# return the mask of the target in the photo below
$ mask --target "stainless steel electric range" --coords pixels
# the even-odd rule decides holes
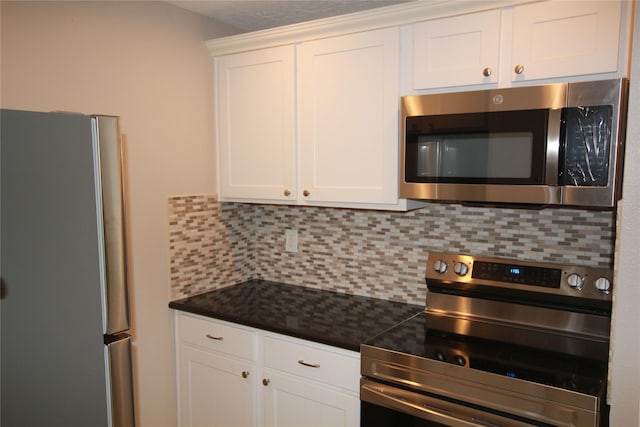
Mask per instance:
[[[485,427],[546,426],[603,427],[609,425],[606,393],[611,308],[612,270],[441,253],[430,253],[426,275],[428,290],[425,311],[361,345],[361,423],[363,427],[386,426],[481,426]]]

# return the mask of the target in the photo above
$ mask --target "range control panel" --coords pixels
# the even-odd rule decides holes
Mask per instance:
[[[613,271],[611,269],[591,268],[580,266],[525,261],[432,252],[429,256],[426,271],[427,284],[431,280],[452,285],[463,284],[491,286],[585,298],[607,301],[611,299]]]
[[[472,271],[472,278],[503,282],[526,284],[537,286],[553,288],[560,288],[562,273],[562,269],[553,268],[528,266],[515,263],[488,262],[482,261],[474,261]]]

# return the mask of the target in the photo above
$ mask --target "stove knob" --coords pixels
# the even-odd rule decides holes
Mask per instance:
[[[436,351],[434,355],[435,358],[440,361],[444,361],[445,360],[445,356],[444,356],[443,352],[439,351]]]
[[[443,274],[447,271],[448,267],[447,263],[445,261],[441,260],[436,260],[433,265],[433,267],[434,271],[438,273]]]
[[[583,287],[584,283],[584,279],[579,275],[574,273],[568,276],[567,281],[568,285],[572,288],[577,290],[581,290]]]
[[[467,265],[461,262],[456,262],[453,267],[453,271],[459,276],[465,276],[468,272],[469,269]]]
[[[466,364],[466,360],[463,356],[459,355],[456,355],[454,358],[454,363],[460,366],[465,366]]]
[[[604,294],[609,294],[611,289],[611,283],[609,279],[603,277],[599,277],[595,282],[595,285],[598,290],[599,291]]]

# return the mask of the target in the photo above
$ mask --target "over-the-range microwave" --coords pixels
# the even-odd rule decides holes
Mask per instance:
[[[400,197],[411,199],[483,203],[558,205],[604,208],[615,206],[620,197],[628,86],[626,79],[553,84],[537,86],[452,93],[406,96],[401,98]]]

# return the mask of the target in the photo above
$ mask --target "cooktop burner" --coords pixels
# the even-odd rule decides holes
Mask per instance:
[[[365,343],[366,345],[407,354],[415,357],[433,360],[507,377],[565,389],[595,396],[603,396],[607,367],[607,360],[594,358],[593,354],[573,355],[555,351],[551,348],[544,350],[492,340],[455,334],[435,329],[430,329],[428,319],[424,312],[413,317]]]

